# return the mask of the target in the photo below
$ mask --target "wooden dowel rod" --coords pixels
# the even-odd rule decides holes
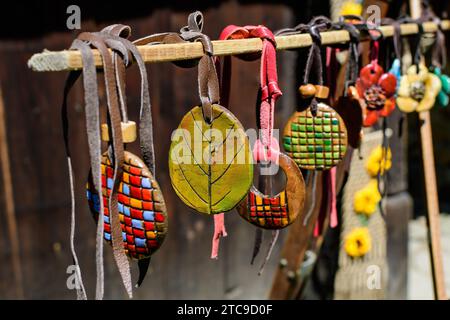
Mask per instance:
[[[162,44],[147,46],[137,46],[145,62],[149,63],[175,61],[199,58],[203,55],[203,48],[201,43]],[[78,70],[82,68],[82,61],[80,52],[78,50],[46,51],[33,55],[28,62],[28,66],[35,71],[59,71]],[[220,40],[212,41],[215,56],[235,55],[262,51],[262,43],[260,39],[252,38],[254,39],[228,40]],[[280,36],[276,37],[277,46],[277,50],[283,50],[307,47],[311,46],[312,40],[309,34],[299,34],[301,35]],[[349,35],[347,31],[330,31],[321,33],[322,39],[322,44],[327,45],[349,42]],[[401,31],[402,35],[409,35],[418,33],[418,28],[416,24],[409,23],[401,25]],[[433,22],[427,22],[423,24],[424,32],[431,33],[435,32],[438,28],[437,24]],[[392,37],[395,29],[391,26],[383,26],[379,28],[384,37]],[[101,67],[102,63],[100,55],[97,50],[93,50],[94,57],[96,66]],[[444,30],[450,29],[450,20],[443,20],[441,25]]]
[[[437,183],[435,169],[434,155],[430,112],[428,110],[419,113],[421,143],[424,172],[427,207],[427,218],[428,236],[434,293],[436,300],[447,300],[444,271],[443,267],[440,226],[440,214],[438,194]],[[409,0],[411,17],[415,19],[421,17],[422,3],[418,0]]]
[[[423,164],[424,169],[425,185],[427,205],[427,222],[429,242],[431,267],[433,279],[433,284],[435,299],[440,300],[447,300],[444,271],[443,266],[441,241],[440,237],[441,233],[440,228],[440,214],[435,166],[432,133],[431,120],[429,111],[419,112],[420,126],[420,130]]]

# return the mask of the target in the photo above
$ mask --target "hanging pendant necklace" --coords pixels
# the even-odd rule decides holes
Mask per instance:
[[[104,29],[102,32],[109,41],[122,44],[137,62],[141,77],[141,100],[139,128],[139,135],[141,150],[144,160],[128,151],[124,151],[124,157],[122,167],[123,172],[118,187],[118,209],[120,222],[121,240],[125,253],[131,258],[138,260],[140,274],[136,285],[140,286],[145,277],[150,261],[150,257],[163,243],[168,227],[167,211],[162,193],[155,177],[155,164],[151,107],[145,65],[135,45],[125,39],[130,35],[130,28],[122,25],[114,25]],[[136,123],[128,119],[125,85],[125,68],[129,62],[128,58],[124,60],[118,53],[114,53],[115,61],[116,86],[120,104],[121,116],[121,130],[124,144],[129,144],[135,141],[137,137]],[[103,200],[106,204],[110,196],[113,185],[114,170],[111,159],[112,154],[111,148],[102,155],[102,164],[101,168]],[[92,183],[88,183],[87,192],[89,203],[94,215],[98,215],[100,198]],[[105,211],[104,236],[106,241],[112,243],[112,221],[109,211]],[[102,124],[102,140],[110,143],[110,132],[108,124]]]
[[[260,86],[257,98],[257,118],[259,138],[255,143],[253,150],[253,158],[257,165],[277,164],[285,173],[287,180],[285,189],[275,196],[271,196],[271,176],[260,176],[260,185],[262,192],[253,185],[244,200],[238,205],[237,210],[241,217],[252,224],[260,228],[273,230],[272,237],[265,259],[259,270],[259,275],[263,271],[265,264],[268,260],[278,237],[278,231],[294,222],[303,210],[305,194],[305,188],[303,178],[300,171],[293,160],[286,155],[279,152],[279,143],[273,136],[275,104],[277,99],[282,93],[278,86],[278,81],[276,65],[276,45],[274,36],[268,28],[262,25],[241,27],[230,25],[223,30],[220,36],[220,40],[251,38],[260,38],[263,43],[261,56],[255,54],[240,56],[244,60],[254,60],[260,58],[261,62],[260,69]],[[231,57],[225,57],[222,73],[222,92],[226,104],[229,100],[231,77]],[[252,264],[259,251],[262,235],[260,229],[256,231],[254,251],[252,257]]]
[[[213,47],[209,38],[201,32],[203,25],[203,15],[199,12],[193,12],[188,19],[188,25],[181,30],[181,36],[184,40],[201,42],[205,53],[198,63],[198,72],[199,94],[202,105],[195,107],[186,114],[181,121],[179,126],[172,136],[169,158],[169,171],[172,185],[176,193],[185,204],[198,212],[209,215],[214,215],[214,234],[212,244],[211,258],[218,259],[219,243],[220,238],[227,235],[225,228],[224,213],[233,210],[246,195],[252,183],[253,177],[252,161],[249,140],[239,120],[225,107],[219,105],[219,84],[213,57]]]

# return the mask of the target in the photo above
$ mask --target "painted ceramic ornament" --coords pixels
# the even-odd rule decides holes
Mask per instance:
[[[364,119],[363,124],[365,127],[369,127],[375,124],[380,117],[386,117],[391,114],[395,107],[395,97],[397,82],[395,75],[389,73],[385,73],[382,67],[375,62],[372,62],[361,69],[359,76],[356,82],[356,86],[361,104],[364,110]]]
[[[252,186],[246,198],[238,205],[237,210],[241,217],[253,224],[259,227],[267,229],[280,229],[286,227],[294,222],[303,211],[305,199],[305,186],[302,174],[296,163],[288,156],[279,152],[279,166],[284,172],[287,178],[285,189],[275,196],[271,196],[265,195],[259,191],[256,187]]]
[[[422,62],[419,66],[419,70],[417,73],[417,66],[413,65],[409,67],[406,74],[402,76],[398,92],[398,96],[396,100],[398,106],[400,110],[407,113],[415,111],[418,112],[430,110],[436,102],[436,98],[441,90],[441,81],[438,76],[430,72]]]
[[[310,106],[305,111],[296,112],[292,115],[284,129],[283,145],[286,152],[297,164],[300,168],[310,170],[327,170],[337,165],[343,158],[347,150],[347,130],[343,120],[335,110],[323,102],[317,102],[315,115]]]
[[[440,107],[445,107],[449,104],[450,84],[450,77],[447,75],[442,73],[441,69],[437,67],[435,67],[433,71],[434,74],[440,79],[441,83],[441,89],[438,94],[437,98],[437,102]]]
[[[119,186],[118,201],[119,214],[125,253],[130,257],[137,259],[144,259],[150,257],[162,244],[166,235],[168,227],[168,221],[165,203],[160,188],[158,184],[145,164],[139,157],[129,152],[125,151],[125,160],[123,166],[123,171],[122,180]],[[112,179],[114,171],[107,153],[102,156],[101,172],[102,176],[102,189],[104,205],[104,239],[111,244],[111,228],[108,207],[109,196],[112,188]],[[97,220],[100,207],[99,198],[90,178],[87,184],[87,197],[93,215]]]
[[[203,117],[202,107],[195,107],[185,115],[172,139],[169,156],[169,172],[173,188],[182,201],[191,208],[201,213],[208,214],[216,214],[232,210],[247,194],[252,184],[253,178],[253,162],[248,138],[239,120],[228,110],[217,104],[212,104],[212,119],[208,124]]]

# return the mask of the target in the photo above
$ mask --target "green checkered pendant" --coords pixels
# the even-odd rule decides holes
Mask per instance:
[[[317,113],[313,115],[310,107],[303,111],[294,113],[289,120],[284,130],[283,141],[284,148],[286,152],[297,164],[300,168],[310,170],[327,170],[337,165],[343,158],[347,149],[347,131],[344,122],[337,112],[325,103],[319,102],[317,105]]]

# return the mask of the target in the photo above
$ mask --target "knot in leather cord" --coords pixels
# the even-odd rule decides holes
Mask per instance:
[[[188,25],[180,29],[180,35],[183,40],[190,41],[199,41],[202,43],[203,47],[205,53],[211,56],[213,55],[213,47],[210,38],[202,32],[203,26],[203,16],[201,12],[197,11],[190,14],[188,18]]]
[[[354,24],[346,22],[341,17],[340,21],[333,24],[332,28],[335,30],[344,30],[348,32],[350,38],[350,42],[355,43],[359,43],[360,41],[361,34],[360,32]]]

